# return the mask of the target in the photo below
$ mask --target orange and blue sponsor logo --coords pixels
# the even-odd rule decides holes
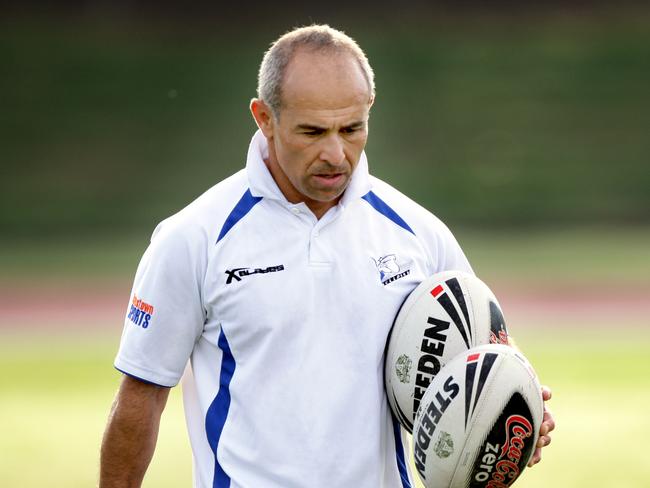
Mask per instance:
[[[154,307],[140,299],[134,293],[133,297],[127,318],[136,325],[140,326],[144,329],[148,328],[149,325],[154,312]]]

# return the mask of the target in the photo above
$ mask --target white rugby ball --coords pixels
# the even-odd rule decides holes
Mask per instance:
[[[415,419],[413,434],[413,451],[416,468],[426,488],[497,488],[510,486],[522,472],[533,455],[543,417],[543,402],[540,385],[532,368],[524,356],[511,347],[495,344],[475,347],[458,356],[445,366],[426,391]]]
[[[474,346],[491,343],[508,344],[508,336],[503,314],[496,298],[488,286],[474,275],[460,271],[447,271],[432,275],[417,286],[406,299],[397,315],[388,341],[385,366],[385,380],[387,396],[392,410],[403,427],[412,432],[414,416],[427,387],[443,366],[455,356]]]

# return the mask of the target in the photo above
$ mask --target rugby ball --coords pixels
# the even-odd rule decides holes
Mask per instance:
[[[470,273],[459,271],[447,271],[432,275],[417,286],[408,296],[397,315],[387,345],[385,368],[385,382],[387,395],[392,411],[405,429],[412,433],[414,416],[427,387],[443,366],[457,355],[474,346],[491,343],[508,344],[508,335],[502,311],[496,298],[487,285]]]
[[[416,415],[413,433],[413,450],[415,466],[426,488],[494,488],[511,486],[524,469],[534,453],[543,416],[543,402],[540,385],[534,371],[524,356],[511,347],[495,344],[490,344],[470,349],[456,357],[443,368],[427,389]]]

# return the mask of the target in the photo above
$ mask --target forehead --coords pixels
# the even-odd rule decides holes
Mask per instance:
[[[326,53],[303,50],[296,51],[287,67],[282,86],[282,108],[304,110],[343,110],[350,109],[355,106],[367,105],[370,98],[370,90],[361,68],[355,58],[350,53]]]

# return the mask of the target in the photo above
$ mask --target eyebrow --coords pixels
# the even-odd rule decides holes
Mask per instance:
[[[295,127],[300,130],[313,131],[324,131],[328,130],[328,128],[310,124],[299,124]],[[363,127],[365,123],[364,121],[356,121],[340,128],[342,129],[355,129]]]

